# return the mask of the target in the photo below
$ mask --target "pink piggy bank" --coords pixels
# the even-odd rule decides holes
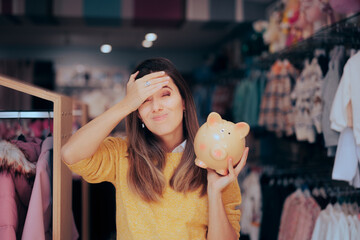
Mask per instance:
[[[199,129],[194,140],[194,148],[196,156],[195,163],[198,166],[202,168],[208,168],[213,169],[218,173],[226,176],[228,167],[228,159],[232,158],[234,167],[239,162],[245,149],[245,137],[248,135],[250,128],[248,124],[244,122],[240,122],[235,124],[231,122],[222,119],[218,113],[213,112],[209,114],[206,122]]]

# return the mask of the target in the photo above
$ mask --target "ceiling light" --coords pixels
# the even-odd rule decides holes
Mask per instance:
[[[108,44],[103,44],[100,48],[101,52],[104,53],[110,53],[112,50],[112,46]]]
[[[157,39],[157,35],[154,33],[147,33],[145,36],[145,38],[146,40],[151,42],[156,40]]]
[[[145,40],[143,40],[142,45],[144,48],[150,48],[153,44],[153,42]]]

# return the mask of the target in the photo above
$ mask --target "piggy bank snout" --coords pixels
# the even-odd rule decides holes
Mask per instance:
[[[216,147],[211,150],[211,156],[216,160],[223,160],[227,157],[227,153],[224,149],[220,147]]]

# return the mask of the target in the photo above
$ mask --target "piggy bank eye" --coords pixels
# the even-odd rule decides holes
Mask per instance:
[[[228,132],[229,135],[232,133]]]
[[[220,132],[222,133],[226,130],[223,129],[221,129]]]

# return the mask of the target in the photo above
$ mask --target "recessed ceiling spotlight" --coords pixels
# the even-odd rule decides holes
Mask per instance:
[[[101,45],[100,49],[102,53],[110,53],[112,50],[112,46],[109,44],[105,44]]]
[[[143,40],[142,42],[142,46],[145,48],[149,48],[152,47],[153,43],[152,41]]]
[[[145,35],[145,39],[148,41],[152,41],[150,42],[157,40],[157,35],[154,33],[148,33]]]

